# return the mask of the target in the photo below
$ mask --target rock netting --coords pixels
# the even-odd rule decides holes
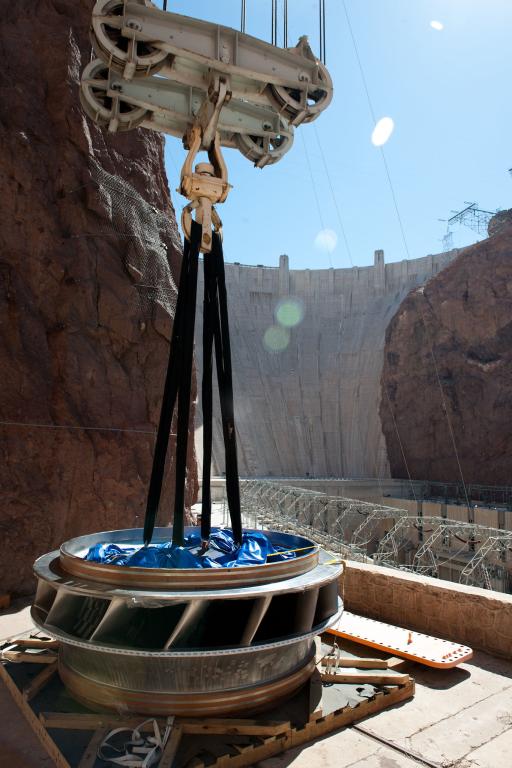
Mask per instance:
[[[512,394],[509,387],[512,377],[512,210],[497,215],[490,223],[491,237],[463,250],[455,261],[422,288],[412,291],[403,302],[387,328],[380,412],[393,477],[436,480],[461,482],[461,473],[466,483],[510,485],[512,474]]]
[[[180,259],[180,243],[164,169],[162,136],[142,130],[111,137],[85,118],[78,101],[78,80],[91,51],[88,34],[92,0],[15,0],[3,16],[0,39],[2,57],[0,115],[0,183],[2,206],[0,229],[0,353],[2,384],[0,390],[1,452],[0,475],[1,525],[0,592],[22,593],[32,590],[31,566],[34,558],[75,535],[141,524],[165,372]],[[195,497],[197,481],[191,440],[187,499]],[[171,518],[172,465],[163,502],[162,522]]]

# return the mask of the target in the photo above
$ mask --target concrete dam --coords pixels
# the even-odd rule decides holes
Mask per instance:
[[[226,279],[230,317],[236,423],[240,475],[248,477],[390,477],[389,462],[379,414],[384,345],[386,329],[405,296],[437,274],[457,256],[458,250],[385,265],[384,251],[375,251],[373,266],[340,269],[290,270],[288,255],[281,256],[277,268],[226,263]],[[213,473],[220,475],[225,470],[218,394],[214,391]],[[202,342],[200,330],[196,330],[196,360],[199,382],[202,374]],[[201,268],[198,289],[198,313],[196,329],[202,328],[203,277]],[[201,457],[202,419],[200,410],[196,418],[196,453]]]

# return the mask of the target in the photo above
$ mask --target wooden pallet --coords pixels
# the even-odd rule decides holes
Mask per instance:
[[[349,682],[333,681],[329,663],[324,660],[308,685],[286,704],[253,719],[206,719],[176,718],[169,739],[158,768],[244,768],[357,722],[375,713],[411,698],[414,694],[413,678],[393,670],[393,666],[370,670],[367,658],[358,668],[357,661],[352,654],[353,668],[346,659],[342,665],[344,675],[357,675]],[[84,708],[68,695],[57,676],[56,648],[32,647],[25,638],[20,645],[9,649],[7,658],[12,659],[0,664],[0,676],[36,735],[58,768],[105,768],[110,764],[96,758],[97,749],[109,731],[119,727],[136,728],[144,718],[99,714]],[[371,684],[372,676],[385,674],[385,684]],[[325,674],[329,678],[322,684]]]

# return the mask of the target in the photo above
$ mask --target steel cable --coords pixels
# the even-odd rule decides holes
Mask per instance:
[[[324,65],[326,62],[326,13],[325,0],[319,0],[319,29],[320,51],[320,60]]]
[[[272,0],[272,7],[271,30],[271,41],[273,45],[277,45],[277,0]]]
[[[438,384],[440,389],[443,408],[448,423],[449,431],[466,499],[468,511],[469,513],[470,508],[469,499],[456,444],[455,437],[451,422],[446,406],[444,393],[440,379],[432,342],[429,331],[424,318],[423,311],[420,304],[420,311],[425,329],[429,340],[430,350]],[[343,6],[349,32],[353,46],[362,82],[374,126],[377,121],[364,70],[362,64],[357,44],[351,23],[350,18],[346,4],[346,0],[343,0]],[[381,155],[397,219],[401,233],[405,251],[408,259],[411,258],[405,231],[399,209],[394,187],[385,154],[384,149],[380,147]]]

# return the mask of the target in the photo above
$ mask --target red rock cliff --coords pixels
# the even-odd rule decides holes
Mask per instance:
[[[4,11],[0,31],[0,147],[0,197],[3,203],[0,224],[0,422],[1,457],[0,464],[0,592],[23,593],[32,589],[31,566],[35,557],[59,545],[65,539],[88,532],[141,524],[166,365],[173,307],[180,262],[180,243],[163,163],[163,139],[143,129],[111,137],[94,126],[83,114],[78,100],[78,79],[90,55],[88,30],[92,0],[17,0]],[[198,489],[191,446],[188,492],[190,501]],[[161,521],[171,519],[170,486],[164,496]]]
[[[382,379],[381,416],[393,477],[407,478],[406,460],[412,478],[461,482],[454,444],[460,459],[460,466],[466,483],[512,485],[512,211],[499,213],[489,225],[491,237],[464,250],[452,264],[421,288],[410,293],[387,328]],[[397,430],[403,445],[402,455]]]

